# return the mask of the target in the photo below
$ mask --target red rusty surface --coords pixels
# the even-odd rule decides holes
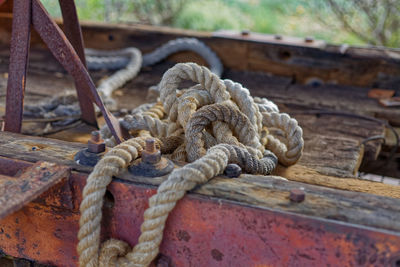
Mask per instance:
[[[63,29],[68,39],[78,55],[83,65],[86,66],[82,33],[78,18],[75,4],[73,0],[59,0],[61,10],[63,19]],[[82,117],[83,120],[93,125],[97,125],[96,116],[93,104],[89,96],[84,93],[84,89],[78,89],[77,94],[79,101]],[[75,82],[75,87],[78,88],[79,84]]]
[[[59,166],[54,163],[44,162],[37,162],[25,170],[21,175],[14,177],[15,176],[0,175],[0,218],[3,218],[12,213],[18,210],[31,201],[39,196],[51,187],[59,182],[64,178],[68,177],[70,173],[69,167],[63,166]]]
[[[11,176],[15,176],[20,172],[24,171],[24,170],[32,165],[33,164],[22,160],[20,160],[12,159],[0,156],[0,174],[5,175]]]
[[[13,16],[11,43],[10,54],[10,59],[7,89],[6,104],[6,108],[4,128],[5,131],[16,132],[20,132],[21,130],[23,111],[23,103],[26,81],[26,77],[30,43],[31,7],[31,0],[24,1],[14,1],[13,11],[14,17]]]
[[[333,221],[272,210],[256,208],[224,200],[208,198],[191,194],[181,200],[168,218],[160,253],[169,257],[175,266],[389,266],[400,259],[400,234],[398,233]],[[79,213],[75,210],[68,210],[40,204],[36,201],[17,212],[0,221],[0,249],[7,254],[59,266],[77,266],[77,255],[76,250]],[[143,219],[143,213],[147,206],[148,197],[156,193],[156,189],[116,180],[110,186],[104,205],[103,226],[102,233],[103,239],[112,237],[124,240],[134,246],[140,233],[140,225]],[[74,173],[71,178],[74,207],[78,207],[86,176]]]

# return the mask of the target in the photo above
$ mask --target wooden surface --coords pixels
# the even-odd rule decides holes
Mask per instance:
[[[226,67],[238,70],[263,71],[288,77],[294,77],[299,83],[307,83],[312,79],[317,78],[327,83],[334,83],[348,85],[368,87],[377,87],[397,90],[397,85],[399,81],[400,69],[399,51],[394,49],[364,48],[348,48],[344,53],[340,52],[340,46],[329,45],[322,47],[313,47],[301,41],[297,44],[288,45],[286,41],[278,42],[259,41],[258,35],[253,39],[251,35],[244,37],[235,37],[222,33],[210,33],[141,25],[117,25],[97,23],[82,23],[85,44],[89,47],[103,49],[112,49],[133,46],[137,47],[144,52],[150,51],[169,40],[184,36],[189,36],[199,38],[212,48],[219,56]],[[11,27],[11,16],[7,13],[2,13],[0,17],[0,32],[3,37],[0,40],[6,44]],[[32,37],[32,46],[44,46],[35,33]],[[184,53],[173,58],[186,57],[188,53]]]
[[[347,95],[356,94],[361,95],[360,91],[366,89],[358,88],[354,91],[350,87],[338,86],[341,95],[333,93],[333,97],[326,93],[322,101],[315,101],[313,105],[307,97],[311,96],[295,90],[299,86],[291,84],[292,80],[286,77],[274,76],[261,73],[232,71],[227,69],[223,77],[240,82],[251,91],[252,95],[265,96],[277,103],[283,112],[287,112],[297,119],[304,132],[305,144],[304,157],[300,160],[300,165],[315,169],[322,174],[341,177],[354,177],[359,169],[361,161],[370,162],[376,159],[381,147],[381,141],[368,142],[364,148],[361,144],[362,140],[375,135],[384,134],[384,127],[376,123],[354,118],[335,116],[319,116],[312,114],[307,114],[307,106],[320,109],[331,108]],[[45,101],[55,94],[59,94],[69,88],[73,88],[73,82],[69,76],[65,74],[57,62],[44,50],[34,50],[31,54],[30,66],[27,83],[26,103],[35,103],[39,101]],[[152,67],[144,68],[136,78],[114,93],[114,97],[120,108],[131,109],[146,101],[147,89],[151,86],[157,84],[166,70],[174,64],[170,62],[165,62]],[[55,138],[71,141],[86,142],[87,135],[82,134],[92,131],[80,124],[77,128],[66,132],[51,135]],[[33,122],[24,122],[23,127],[23,132],[33,134],[43,129],[47,123]],[[0,97],[5,91],[7,64],[1,64],[0,69]],[[357,112],[369,115],[372,108],[380,108],[376,102],[368,101],[369,105],[360,106]],[[110,73],[104,71],[92,72],[93,79],[97,81]],[[330,87],[324,85],[319,88],[304,87],[304,90],[317,90],[331,92]],[[8,53],[4,47],[0,52],[0,60],[7,62]],[[348,102],[348,106],[341,106],[349,112],[354,112]],[[0,101],[0,115],[4,111]],[[329,107],[326,103],[330,103]]]
[[[392,124],[396,124],[400,115],[400,110],[383,108],[376,101],[367,97],[368,88],[328,84],[324,84],[322,79],[317,84],[301,85],[297,76],[278,76],[260,72],[239,71],[230,69],[226,69],[222,78],[228,78],[241,83],[251,90],[252,95],[267,97],[277,103],[282,111],[287,112],[297,119],[305,132],[305,145],[304,156],[298,164],[321,175],[341,177],[353,177],[359,170],[360,163],[370,162],[375,160],[381,149],[381,141],[368,142],[364,147],[361,143],[366,138],[384,133],[384,126],[364,120],[331,115],[327,116],[320,116],[313,114],[307,114],[308,109],[333,110],[387,118]],[[34,49],[31,54],[30,61],[30,67],[27,84],[27,103],[34,103],[61,92],[67,88],[73,88],[73,83],[71,79],[46,50]],[[134,40],[143,51],[149,51],[156,47],[161,41],[174,37],[179,34],[192,35],[194,32],[171,31],[159,28],[158,34],[153,28],[141,27],[143,28],[117,27],[110,38],[110,27],[90,26],[85,34],[89,36],[89,44],[102,36],[108,40],[102,40],[106,43],[112,42],[116,48],[124,42],[131,44],[130,39]],[[140,75],[120,89],[115,92],[114,96],[121,108],[131,109],[145,101],[148,87],[157,84],[166,70],[174,64],[170,62],[166,62],[142,69]],[[81,125],[79,127],[69,131],[52,135],[52,137],[73,141],[86,142],[84,132],[90,133],[90,129]],[[5,88],[8,57],[8,48],[3,46],[0,50],[0,61],[5,64],[0,64],[0,96]],[[199,63],[203,63],[198,56],[188,53],[181,53],[170,59],[181,61],[195,61]],[[246,52],[240,50],[244,46],[234,46],[236,42],[243,43],[239,40],[223,40],[217,37],[216,43],[220,43],[222,48],[228,43],[232,44],[232,49],[239,54]],[[25,122],[24,128],[27,133],[43,128],[46,124]],[[102,71],[92,73],[93,78],[97,81],[110,73]],[[302,57],[317,56],[321,51],[311,53],[308,46],[303,52]],[[264,50],[270,53],[278,49],[270,44],[265,44]],[[379,59],[396,64],[396,60],[379,54]],[[236,62],[226,63],[235,69],[242,59]],[[194,34],[198,37],[212,39],[208,34]],[[262,45],[258,42],[244,42],[248,45]],[[368,58],[368,53],[356,57]],[[334,55],[330,55],[327,60],[333,60]],[[354,59],[353,64],[359,64]],[[3,109],[0,104],[0,114]]]
[[[45,161],[53,162],[64,165],[69,166],[73,169],[88,173],[90,172],[92,168],[79,165],[73,160],[74,155],[81,149],[85,148],[85,145],[52,139],[26,136],[15,134],[0,132],[0,156],[32,162],[36,162],[39,159]],[[288,169],[283,167],[278,169],[274,174],[298,181],[314,184],[323,185],[328,187],[359,192],[364,192],[394,198],[400,198],[400,187],[356,179],[341,179],[336,177],[318,174],[315,170],[299,165],[294,165]],[[141,180],[135,179],[134,181],[150,184],[155,182],[159,183],[158,179],[151,179]],[[132,177],[123,177],[130,180]],[[323,178],[319,183],[319,177]],[[242,190],[238,188],[238,191]],[[32,149],[34,147],[37,149]]]

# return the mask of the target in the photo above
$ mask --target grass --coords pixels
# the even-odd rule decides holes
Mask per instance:
[[[366,44],[354,35],[341,30],[340,27],[329,27],[312,16],[312,11],[308,7],[306,0],[202,0],[198,1],[194,0],[188,0],[188,2],[178,14],[173,19],[170,26],[187,29],[214,31],[222,29],[227,29],[240,30],[247,29],[255,32],[287,35],[300,37],[311,36],[332,43],[346,43],[356,45]],[[83,20],[91,20],[104,21],[104,0],[76,0],[79,17]],[[120,21],[122,16],[125,22],[136,22],[132,13],[134,6],[133,1],[125,1],[126,9],[123,14],[114,19]],[[53,16],[59,17],[61,13],[59,12],[58,1],[50,0],[42,0],[43,3]],[[327,24],[335,24],[334,17],[326,17]],[[117,0],[123,3],[124,0]],[[311,1],[321,1],[319,0],[308,0]]]

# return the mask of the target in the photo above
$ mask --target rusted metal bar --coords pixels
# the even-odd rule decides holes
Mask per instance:
[[[59,182],[60,180],[69,176],[70,170],[67,166],[58,166],[54,163],[44,162],[39,162],[34,164],[18,177],[0,175],[0,219],[18,210],[31,201],[36,198],[52,186]]]
[[[31,15],[31,0],[27,0],[25,1],[14,1],[11,44],[10,59],[7,89],[6,104],[6,109],[4,129],[5,131],[16,132],[20,132],[21,130],[23,111],[23,101],[26,81],[27,65],[29,56]]]
[[[81,29],[78,18],[75,5],[74,0],[59,0],[61,10],[63,19],[63,29],[70,42],[74,48],[84,66],[86,66],[86,62],[85,58],[84,49],[83,39]],[[81,112],[81,116],[82,120],[90,124],[95,125],[97,124],[95,110],[92,102],[88,96],[84,93],[84,89],[78,89],[79,84],[75,82],[75,86],[77,89],[77,94],[79,101]]]
[[[382,230],[371,227],[362,227],[354,224],[280,211],[273,209],[257,208],[240,203],[190,194],[180,201],[169,216],[160,252],[170,258],[173,266],[335,266],[370,266],[390,266],[400,260],[400,233],[392,231]],[[0,233],[0,249],[7,254],[57,266],[77,266],[76,250],[79,213],[59,208],[51,207],[34,202],[19,211],[0,221],[0,227],[5,230]],[[144,210],[148,207],[148,198],[157,192],[155,188],[116,179],[108,188],[104,205],[102,240],[111,237],[124,240],[133,245],[138,241]],[[75,201],[79,204],[87,175],[72,173],[71,180]]]
[[[55,22],[51,19],[49,15],[42,5],[39,0],[33,0],[32,5],[32,19],[33,25],[56,59],[58,60],[74,79],[77,84],[77,89],[82,90],[98,106],[104,117],[106,122],[115,138],[118,143],[123,140],[123,136],[121,128],[118,121],[105,107],[88,72],[70,43],[64,34]]]

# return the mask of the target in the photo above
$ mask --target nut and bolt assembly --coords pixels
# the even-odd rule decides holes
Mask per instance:
[[[93,131],[91,134],[91,138],[88,142],[88,146],[87,150],[92,153],[100,153],[104,152],[106,148],[104,140],[101,138],[100,133],[99,131]]]
[[[166,175],[170,173],[174,168],[174,164],[170,160],[165,158],[161,156],[161,151],[157,148],[155,139],[149,137],[146,141],[144,150],[141,153],[141,158],[135,161],[132,166],[129,167],[129,170],[133,175],[149,177],[157,177]]]
[[[104,141],[101,137],[99,131],[94,131],[91,133],[91,137],[88,141],[88,143],[87,148],[80,151],[74,156],[74,159],[78,164],[86,166],[95,166],[102,156],[106,150],[106,146]]]

